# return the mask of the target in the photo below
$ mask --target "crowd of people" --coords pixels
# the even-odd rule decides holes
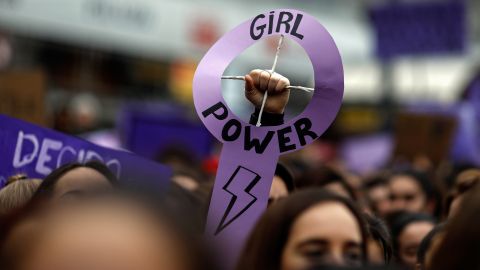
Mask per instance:
[[[252,230],[239,257],[235,270],[264,270],[268,269],[291,270],[330,269],[390,269],[425,270],[480,269],[480,220],[477,216],[480,210],[480,168],[474,165],[452,163],[449,169],[440,170],[434,165],[415,162],[392,162],[386,167],[367,175],[356,175],[335,162],[326,164],[312,161],[307,150],[282,157],[277,165],[273,179],[267,208]],[[122,183],[99,161],[66,164],[55,170],[43,179],[31,179],[26,175],[15,175],[10,178],[7,185],[0,190],[0,269],[7,270],[207,270],[219,269],[216,256],[206,238],[202,237],[215,174],[211,168],[207,170],[188,156],[173,152],[161,160],[175,170],[168,190],[158,190],[144,184]],[[261,102],[257,97],[265,91],[269,92],[267,116],[277,123],[283,121],[283,111],[288,101],[288,80],[280,75],[254,70],[246,78],[246,97],[257,107]]]

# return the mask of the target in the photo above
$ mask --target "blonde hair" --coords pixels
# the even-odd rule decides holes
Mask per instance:
[[[30,200],[40,184],[42,180],[38,179],[30,179],[24,174],[19,174],[10,177],[7,181],[7,185],[0,190],[0,215],[5,215],[22,207]]]

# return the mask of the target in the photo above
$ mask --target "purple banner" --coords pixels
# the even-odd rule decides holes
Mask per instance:
[[[199,117],[210,132],[224,144],[221,155],[208,215],[206,235],[213,238],[218,253],[217,257],[223,260],[223,269],[232,269],[247,236],[266,206],[276,164],[280,154],[292,152],[302,148],[319,137],[333,121],[340,107],[343,95],[343,68],[338,50],[332,38],[324,27],[313,17],[301,11],[286,9],[281,9],[260,14],[238,26],[220,39],[207,53],[201,61],[196,71],[193,83],[193,91],[195,106]],[[305,49],[313,65],[315,81],[315,87],[313,97],[304,112],[287,123],[279,126],[266,126],[258,127],[243,122],[227,107],[221,92],[221,77],[232,60],[255,42],[267,37],[281,34],[295,41]]]
[[[101,147],[78,138],[69,136],[2,115],[0,115],[0,147],[1,151],[0,162],[0,188],[5,184],[6,179],[14,174],[25,173],[32,178],[43,178],[55,169],[64,164],[71,162],[78,162],[83,163],[90,160],[98,160],[102,162],[122,181],[142,181],[146,179],[157,182],[160,189],[168,184],[171,174],[170,169],[165,166],[124,151],[119,151]]]
[[[177,106],[170,104],[143,104],[130,104],[123,109],[120,125],[120,129],[125,147],[131,151],[137,154],[150,159],[155,159],[159,157],[163,151],[172,147],[178,148],[190,153],[195,159],[199,159],[208,157],[212,148],[213,142],[213,138],[206,128],[202,124],[197,121],[193,121],[186,116],[186,112],[188,108]]]
[[[466,48],[468,39],[467,18],[466,5],[464,0],[447,0],[445,1],[383,1],[371,8],[369,13],[372,21],[377,40],[376,45],[376,55],[383,59],[390,59],[398,56],[432,54],[459,53],[464,52]]]

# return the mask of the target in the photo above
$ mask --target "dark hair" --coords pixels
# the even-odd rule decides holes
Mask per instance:
[[[445,224],[447,223],[441,223],[434,227],[424,238],[421,242],[418,248],[417,253],[417,263],[421,265],[422,269],[425,269],[425,259],[427,251],[429,250],[433,239],[437,235],[445,230]]]
[[[431,222],[433,225],[437,221],[430,215],[422,213],[414,213],[401,211],[394,214],[394,217],[390,219],[390,224],[391,232],[393,247],[394,254],[397,259],[399,259],[399,238],[402,233],[406,227],[412,223],[421,222]]]
[[[393,253],[392,241],[391,236],[387,227],[385,223],[381,219],[369,214],[365,214],[365,219],[367,224],[369,236],[381,246],[383,251],[385,264],[389,264],[391,260]]]
[[[295,190],[296,186],[292,175],[288,168],[283,164],[281,163],[277,163],[275,171],[275,175],[279,177],[285,184],[289,193],[293,192]]]
[[[472,163],[461,163],[459,164],[453,164],[453,167],[450,172],[446,177],[445,179],[445,183],[448,189],[451,189],[455,184],[457,176],[461,173],[467,170],[474,169],[478,169],[478,166]]]
[[[174,143],[160,150],[155,157],[155,160],[159,162],[164,164],[168,164],[174,167],[178,166],[182,167],[186,167],[192,169],[197,169],[199,166],[199,160],[195,153],[185,145],[180,143]]]
[[[450,192],[449,192],[445,199],[444,208],[444,217],[448,217],[450,210],[452,204],[455,199],[467,193],[472,190],[477,186],[480,181],[477,179],[472,180],[474,181],[469,181],[465,183],[461,183],[455,186],[454,190]]]
[[[365,178],[362,187],[363,190],[368,190],[379,186],[383,186],[388,185],[388,178],[386,175],[382,174],[376,174]]]
[[[359,225],[362,237],[362,259],[365,264],[366,260],[366,244],[367,234],[365,222],[362,214],[355,204],[350,200],[324,190],[312,188],[298,191],[289,196],[268,208],[256,225],[249,237],[244,248],[237,266],[237,270],[253,270],[280,269],[280,259],[284,248],[288,240],[290,230],[298,217],[304,212],[317,204],[324,202],[337,202],[347,207],[355,217]]]
[[[333,169],[326,166],[322,166],[311,170],[304,174],[304,176],[297,181],[297,186],[300,190],[301,188],[318,187],[324,187],[330,184],[337,183],[341,185],[343,189],[347,192],[350,198],[355,201],[358,199],[354,190],[346,180],[343,176]]]
[[[439,270],[462,269],[480,269],[479,251],[480,249],[480,219],[478,215],[480,212],[480,185],[477,185],[472,191],[468,193],[464,199],[461,210],[455,216],[455,218],[451,219],[446,226],[446,232],[441,245],[433,256],[431,269]]]
[[[46,199],[51,197],[54,191],[56,185],[58,181],[62,176],[71,171],[78,168],[89,168],[94,170],[101,174],[114,186],[118,186],[118,181],[117,177],[113,174],[107,166],[102,163],[98,161],[93,160],[85,163],[86,164],[78,163],[70,163],[63,165],[58,168],[54,170],[48,175],[44,179],[38,188],[34,195],[32,199],[37,200]]]
[[[376,175],[365,178],[364,182],[362,186],[362,189],[365,195],[366,203],[367,201],[368,205],[373,212],[378,213],[380,209],[377,209],[377,205],[374,203],[370,197],[369,191],[375,188],[384,186],[386,189],[388,185],[387,177],[383,175],[377,174],[379,175]]]
[[[397,171],[392,174],[389,178],[390,182],[393,177],[400,176],[407,176],[411,178],[418,183],[425,195],[427,200],[434,198],[435,198],[435,190],[431,182],[426,173],[420,172],[413,170],[403,170],[401,171]]]

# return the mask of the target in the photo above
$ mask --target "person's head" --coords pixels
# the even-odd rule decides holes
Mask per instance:
[[[474,184],[475,183],[480,181],[480,169],[476,168],[471,168],[460,172],[456,177],[455,179],[454,188],[457,189],[461,189],[463,185],[464,186],[470,186]]]
[[[420,213],[432,213],[434,206],[434,192],[433,187],[428,178],[423,174],[411,171],[406,171],[393,174],[389,179],[389,187],[391,206],[391,211],[406,211]]]
[[[205,182],[206,177],[196,170],[192,169],[183,168],[179,169],[175,169],[171,180],[186,190],[194,192],[195,191],[199,188],[201,183]]]
[[[342,175],[337,172],[333,169],[325,166],[321,166],[311,170],[302,176],[302,178],[298,180],[297,187],[300,189],[305,188],[316,187],[320,187],[326,189],[331,192],[352,200],[358,199],[354,190],[348,183]]]
[[[70,163],[62,166],[51,172],[42,182],[35,193],[33,199],[38,200],[54,201],[84,196],[93,190],[103,189],[107,189],[118,185],[118,181],[114,174],[102,163],[95,161],[90,161],[84,164],[78,163]]]
[[[458,212],[467,193],[480,183],[480,171],[477,169],[469,169],[459,173],[455,180],[454,186],[447,198],[445,207],[446,211],[446,215],[449,219]]]
[[[9,178],[7,186],[4,189],[0,190],[0,198],[2,210],[0,217],[0,244],[9,239],[5,239],[7,231],[11,238],[16,240],[9,244],[9,248],[8,253],[10,257],[15,257],[20,253],[28,249],[28,248],[35,240],[37,225],[36,218],[29,214],[27,219],[26,212],[30,213],[35,205],[31,203],[31,199],[35,191],[40,184],[41,180],[37,179],[27,179],[25,175],[16,175]],[[0,269],[5,269],[0,263]],[[14,223],[15,223],[15,226],[9,226]]]
[[[0,219],[0,269],[12,270],[16,270],[10,262],[21,260],[23,254],[30,251],[31,247],[36,243],[37,238],[40,234],[41,223],[39,221],[44,217],[43,204],[34,203],[31,199],[22,207],[8,214]]]
[[[367,224],[368,232],[368,240],[367,244],[368,250],[368,261],[370,265],[388,265],[392,257],[393,253],[392,242],[390,234],[387,227],[384,222],[380,219],[376,217],[371,215],[365,214],[365,219]]]
[[[158,152],[155,158],[155,160],[161,163],[169,166],[175,170],[188,168],[192,170],[196,170],[200,167],[200,163],[198,158],[194,151],[188,147],[183,144],[177,143],[172,143],[167,147]]]
[[[387,180],[381,176],[376,176],[370,178],[366,180],[363,186],[363,189],[367,198],[370,207],[375,214],[382,217],[386,215],[390,210],[390,192]]]
[[[416,270],[427,270],[431,269],[432,259],[433,255],[439,247],[443,238],[445,230],[445,222],[434,227],[424,238],[420,244],[417,253],[417,265]]]
[[[452,189],[456,183],[457,178],[459,174],[465,171],[473,169],[477,169],[478,165],[471,163],[455,163],[451,164],[450,172],[445,172],[446,174],[443,179],[444,183],[448,189]]]
[[[270,204],[289,195],[289,194],[295,190],[295,185],[292,174],[290,172],[283,164],[277,163],[269,195],[269,204]]]
[[[255,270],[274,269],[289,270],[304,269],[318,264],[342,266],[356,266],[363,265],[366,261],[366,245],[367,233],[362,213],[357,208],[352,201],[345,198],[321,189],[306,189],[295,192],[269,207],[256,225],[249,237],[239,260],[238,270]]]
[[[40,184],[42,180],[36,179],[30,179],[25,175],[21,174],[19,175],[15,175],[9,178],[5,187],[0,190],[0,217],[7,215],[12,212],[22,207],[30,200]]]
[[[467,194],[460,210],[455,216],[449,220],[441,244],[437,249],[433,255],[430,269],[439,270],[462,269],[480,269],[480,261],[479,257],[480,243],[480,220],[479,216],[480,210],[480,185],[477,185],[472,191]]]
[[[195,235],[181,222],[177,218],[178,213],[172,213],[162,204],[157,203],[157,199],[141,194],[130,196],[115,194],[92,194],[84,199],[79,199],[66,204],[51,205],[38,221],[33,241],[28,248],[11,256],[11,248],[16,246],[23,239],[17,234],[17,238],[11,239],[12,235],[7,235],[0,249],[0,259],[3,269],[14,270],[30,270],[45,269],[54,270],[105,269],[142,270],[170,269],[175,270],[197,270],[210,269],[211,265],[208,254]]]
[[[424,237],[432,230],[435,225],[435,219],[428,214],[403,212],[395,216],[390,225],[393,243],[394,253],[396,258],[399,263],[413,270],[417,261],[417,251],[420,244]]]

